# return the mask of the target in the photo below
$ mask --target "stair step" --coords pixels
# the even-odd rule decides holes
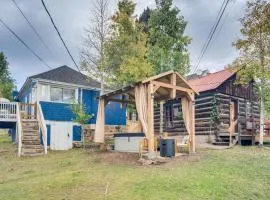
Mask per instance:
[[[39,150],[43,150],[43,147],[39,144],[40,145],[36,144],[23,144],[22,147],[22,149],[29,150],[34,150],[32,151]]]
[[[23,139],[22,144],[29,145],[41,145],[40,140],[24,140]]]
[[[40,136],[40,133],[38,132],[23,132],[23,136]]]
[[[25,135],[27,136],[23,136],[22,141],[35,141],[40,140],[40,136],[39,135],[31,136]]]
[[[229,146],[229,142],[213,142],[212,144],[216,145],[225,146]]]
[[[28,157],[32,157],[37,156],[44,155],[44,153],[22,153],[21,156]]]
[[[42,148],[34,148],[26,147],[28,148],[24,147],[23,146],[22,151],[23,153],[27,152],[31,152],[29,153],[34,152],[32,153],[38,152],[42,152],[45,150]]]
[[[37,119],[22,119],[22,122],[37,122]]]
[[[39,127],[38,124],[32,124],[34,125],[28,124],[23,124],[22,127],[23,129],[27,128],[32,129],[36,129],[37,131]]]
[[[35,135],[39,135],[39,131],[37,130],[23,130],[23,135],[31,134]]]

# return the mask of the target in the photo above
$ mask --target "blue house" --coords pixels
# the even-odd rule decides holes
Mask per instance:
[[[62,66],[46,72],[29,77],[27,79],[18,94],[18,99],[21,103],[34,104],[38,102],[40,106],[41,106],[47,129],[47,143],[50,148],[56,150],[64,150],[72,148],[73,141],[81,141],[81,129],[80,125],[74,122],[75,117],[71,109],[71,103],[82,103],[85,107],[87,113],[93,116],[88,122],[89,126],[95,128],[96,118],[98,106],[98,98],[100,94],[100,83],[95,80],[66,66]],[[126,125],[126,108],[116,103],[112,103],[106,107],[106,117],[105,122],[107,126],[113,126]]]

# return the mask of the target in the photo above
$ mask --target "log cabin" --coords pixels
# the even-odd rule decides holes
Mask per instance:
[[[240,85],[236,83],[236,78],[237,71],[229,69],[225,69],[214,73],[209,73],[189,80],[188,83],[200,94],[195,97],[195,125],[196,143],[200,144],[209,142],[214,144],[225,145],[235,144],[236,142],[243,143],[249,142],[254,144],[255,140],[255,136],[258,131],[258,123],[260,115],[259,101],[256,95],[254,84],[252,81],[247,85]],[[160,102],[155,106],[155,133],[160,134],[167,132],[169,136],[178,136],[182,137],[186,135],[186,129],[183,120],[181,108],[181,102],[178,98],[170,101]]]

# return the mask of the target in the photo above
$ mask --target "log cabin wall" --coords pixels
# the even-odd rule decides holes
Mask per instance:
[[[235,132],[241,131],[244,135],[246,131],[246,122],[250,115],[256,121],[258,121],[260,116],[259,109],[259,105],[253,87],[253,83],[251,83],[246,87],[240,86],[235,84],[236,77],[233,76],[218,87],[217,89],[200,93],[200,95],[196,96],[195,103],[195,127],[196,135],[203,135],[205,136],[221,134],[229,134],[228,129],[230,125],[230,103],[232,100],[235,104],[235,115],[239,119],[239,125],[236,126]],[[181,99],[175,99],[177,100],[169,101],[164,103],[162,113],[160,110],[160,104],[156,104],[154,111],[154,120],[155,134],[160,134],[160,126],[163,126],[163,132],[168,132],[170,136],[179,135],[186,135],[187,133],[183,120],[181,117]],[[217,123],[213,121],[213,113],[215,108],[217,111],[218,119]],[[160,115],[163,119],[161,124],[160,122]]]

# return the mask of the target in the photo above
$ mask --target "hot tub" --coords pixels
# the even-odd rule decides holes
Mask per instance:
[[[132,152],[137,153],[139,152],[139,148],[140,142],[145,136],[145,134],[143,133],[117,133],[115,134],[114,135],[114,147],[115,151],[122,152]]]

